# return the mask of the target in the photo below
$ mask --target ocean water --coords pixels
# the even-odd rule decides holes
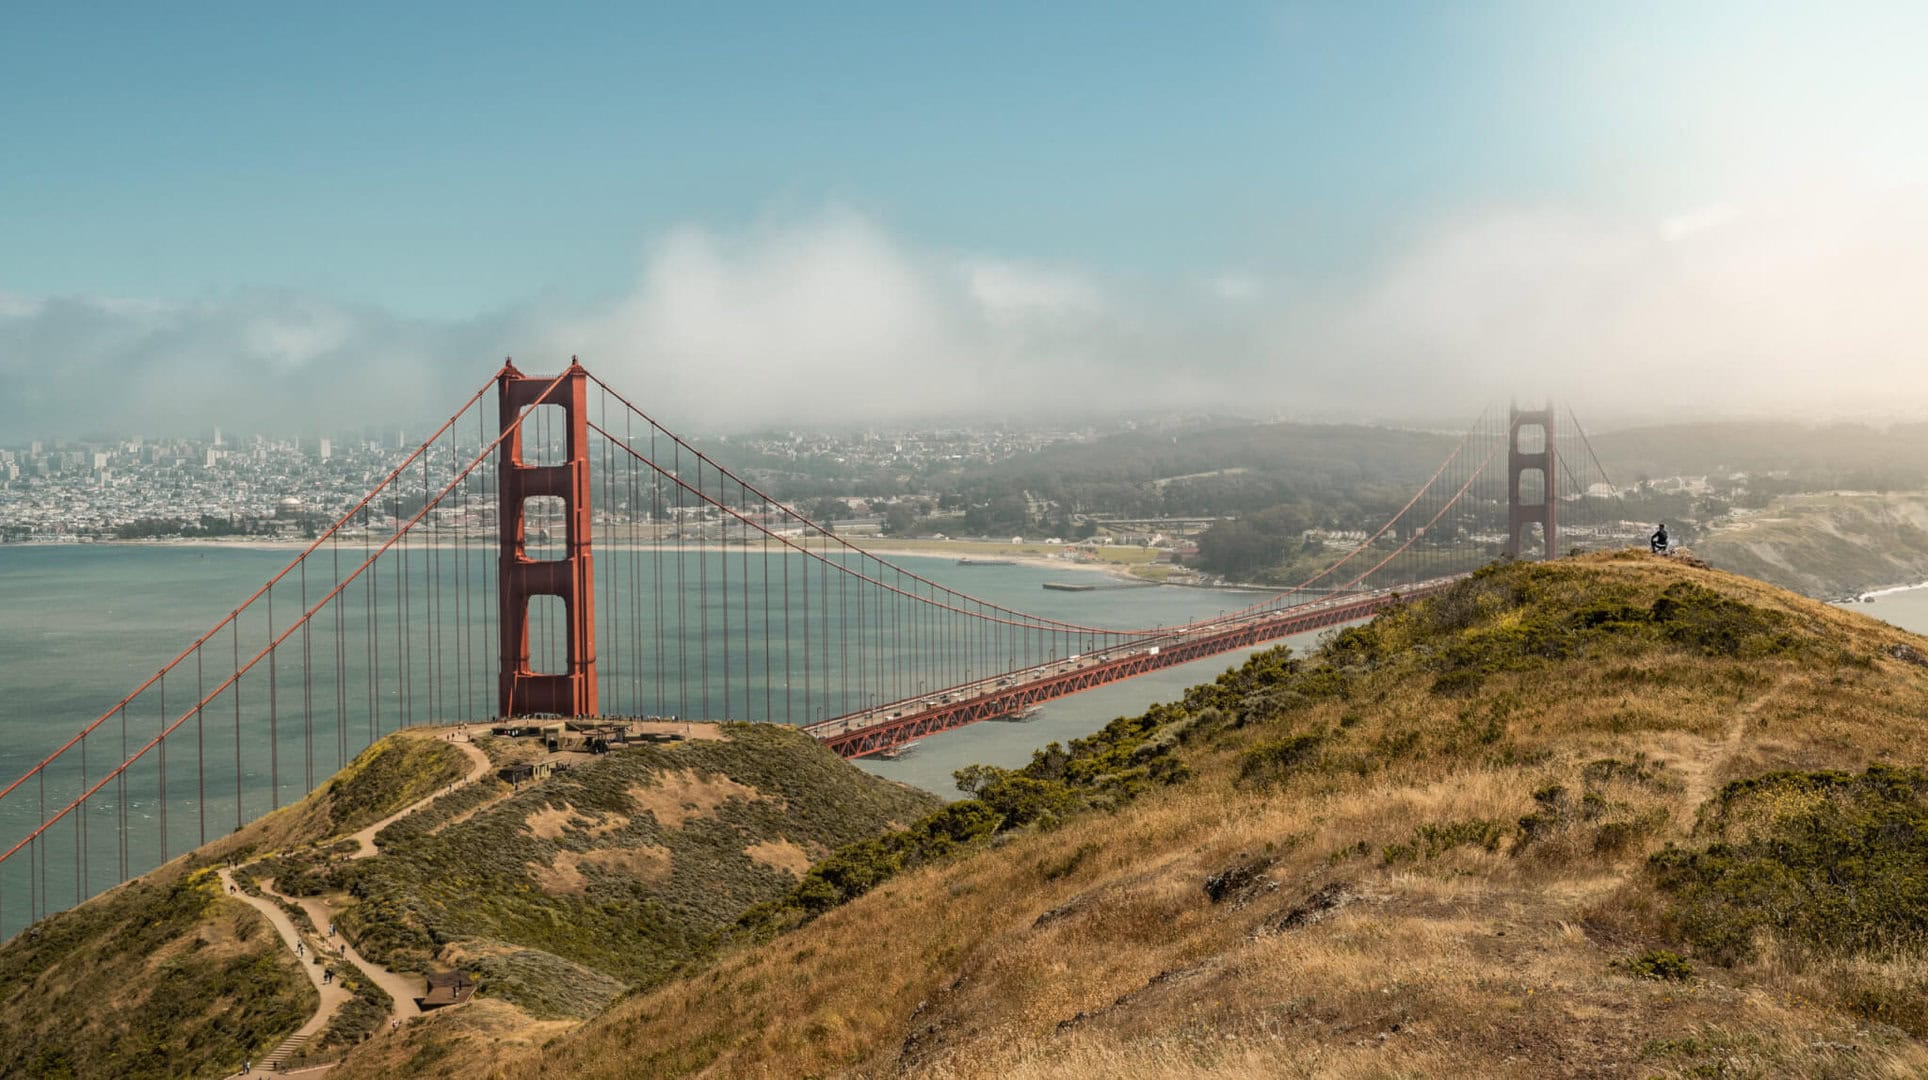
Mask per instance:
[[[405,701],[393,668],[354,666],[373,631],[390,641],[399,621],[383,601],[364,630],[351,618],[339,700],[332,670],[302,709],[293,659],[285,662],[273,711],[260,677],[166,739],[168,789],[163,793],[156,753],[58,827],[62,834],[0,866],[0,936],[18,929],[35,906],[21,897],[44,884],[43,912],[113,884],[123,863],[133,874],[300,796],[377,737],[403,724],[485,719],[492,649],[471,641],[458,657],[446,637],[431,650],[442,659],[443,692]],[[288,562],[293,552],[228,545],[0,545],[0,785],[10,782],[145,680]],[[597,568],[623,587],[663,595],[662,610],[678,611],[669,592],[682,569],[682,626],[648,637],[656,595],[616,619],[627,627],[603,629],[603,697],[609,711],[804,721],[944,685],[945,671],[914,669],[903,642],[880,626],[876,610],[853,656],[823,653],[810,673],[793,657],[785,675],[778,615],[699,601],[701,554],[672,554],[653,571],[620,552],[600,552]],[[1118,716],[1133,714],[1243,660],[1236,652],[1047,703],[1031,722],[985,722],[925,740],[903,759],[860,763],[876,774],[956,798],[951,772],[971,763],[1021,765],[1037,747],[1086,735]],[[1051,591],[1040,586],[1056,579],[1104,584],[1111,579],[1073,569],[1018,564],[962,566],[949,559],[907,557],[898,563],[945,585],[1014,609],[1087,625],[1125,628],[1169,625],[1236,609],[1259,599],[1254,594],[1174,587]],[[0,851],[81,789],[78,764],[70,753],[50,776],[44,802],[28,786],[0,804]],[[151,698],[130,712],[124,743],[117,716],[87,741],[90,780],[160,729],[160,710]],[[804,566],[744,560],[751,583],[782,582],[794,598]],[[823,603],[820,577],[813,621],[816,648],[859,614]],[[204,686],[191,677],[172,676],[167,686],[168,715],[176,717]],[[716,641],[728,617],[735,638],[728,681]],[[474,692],[446,688],[464,673]],[[762,652],[767,630],[779,652]],[[652,648],[634,648],[640,630]],[[870,672],[892,672],[876,686]]]
[[[1880,619],[1911,632],[1928,634],[1928,586],[1885,591],[1866,602],[1842,604],[1845,608]]]

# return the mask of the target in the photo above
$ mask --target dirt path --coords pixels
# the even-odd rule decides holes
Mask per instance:
[[[356,968],[391,997],[390,1027],[422,1015],[415,999],[424,988],[421,979],[402,975],[368,960],[335,931],[335,911],[323,898],[291,897],[276,890],[272,879],[259,882],[262,892],[296,906],[313,922],[323,948],[333,947],[329,954]],[[293,1047],[303,1045],[322,1031],[353,995],[338,982],[323,983],[322,967],[306,954],[301,935],[285,911],[269,899],[249,895],[238,888],[230,869],[222,868],[218,876],[230,896],[251,905],[269,920],[320,995],[320,1004],[313,1017],[256,1065],[265,1067]],[[373,837],[388,825],[448,792],[442,788],[350,836],[359,847],[350,858],[365,858],[378,853]],[[452,743],[472,760],[472,767],[457,786],[472,783],[487,775],[492,764],[465,731]],[[325,1064],[310,1072],[333,1067]]]
[[[282,939],[291,954],[296,954],[298,963],[319,994],[320,1002],[315,1014],[284,1043],[306,1041],[324,1029],[351,995],[339,982],[323,983],[322,966],[312,963],[312,957],[297,954],[297,946],[301,941],[300,934],[285,911],[269,900],[253,896],[239,890],[229,870],[224,868],[217,872],[230,897],[242,901],[262,913]]]
[[[261,882],[262,891],[299,906],[326,938],[327,943],[339,950],[338,954],[361,970],[364,976],[388,993],[394,1001],[390,1014],[390,1021],[405,1020],[421,1015],[421,1011],[415,1000],[426,988],[419,978],[402,975],[368,960],[340,935],[326,936],[328,929],[334,926],[334,909],[319,897],[294,897],[279,893],[271,880]]]
[[[384,828],[443,794],[445,790],[439,790],[353,834],[348,838],[357,842],[359,849],[349,858],[358,859],[370,857],[378,852],[374,837]],[[472,768],[457,786],[473,783],[487,774],[491,766],[489,759],[480,749],[467,739],[467,735],[451,743],[472,759]]]
[[[1690,814],[1715,792],[1715,777],[1739,752],[1745,738],[1748,722],[1787,685],[1788,679],[1784,678],[1751,702],[1736,710],[1726,730],[1719,740],[1704,740],[1705,751],[1682,762],[1680,766],[1686,777],[1686,793]]]

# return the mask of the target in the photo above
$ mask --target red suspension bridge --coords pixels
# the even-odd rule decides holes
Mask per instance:
[[[1403,598],[1435,592],[1497,555],[1537,556],[1627,542],[1606,475],[1570,412],[1489,410],[1459,437],[1446,458],[1404,505],[1316,575],[1243,609],[1169,627],[1104,627],[1037,615],[966,593],[860,547],[782,503],[669,430],[577,363],[555,376],[531,377],[506,364],[391,473],[241,604],[55,750],[0,789],[0,938],[304,795],[364,747],[397,728],[525,716],[733,719],[795,724],[847,758],[876,754],[960,725],[1017,715],[1039,703],[1140,674],[1367,617]]]

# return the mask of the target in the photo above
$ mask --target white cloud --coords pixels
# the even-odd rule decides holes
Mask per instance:
[[[1717,203],[1687,212],[1667,219],[1661,224],[1661,235],[1669,241],[1679,241],[1698,233],[1718,228],[1735,220],[1741,213],[1740,208],[1728,203]]]
[[[736,238],[693,228],[680,229],[655,248],[633,293],[611,309],[557,321],[543,333],[552,351],[576,353],[614,383],[648,388],[664,418],[708,425],[861,421],[889,416],[1037,411],[1053,396],[1075,394],[1078,405],[1125,402],[1116,384],[1089,385],[1130,356],[1116,346],[1130,321],[1113,312],[1100,284],[1084,275],[1007,259],[939,254],[909,248],[857,214],[837,210],[774,232]]]
[[[30,316],[38,312],[43,302],[39,299],[0,291],[0,319],[16,319]]]
[[[1204,284],[1205,290],[1212,296],[1231,303],[1243,303],[1257,299],[1264,290],[1264,283],[1254,275],[1230,273],[1209,278]]]
[[[966,261],[960,268],[970,293],[987,317],[993,320],[1091,316],[1102,310],[1104,302],[1098,287],[1088,279],[1075,273],[1040,268],[1007,261],[976,259]]]
[[[1808,191],[1697,210],[1660,223],[1606,219],[1556,207],[1504,209],[1448,220],[1356,283],[1225,275],[1149,284],[992,254],[927,251],[844,209],[738,234],[687,225],[651,244],[636,284],[621,300],[589,310],[520,310],[464,322],[427,323],[303,296],[259,292],[194,303],[0,295],[0,435],[227,425],[395,423],[428,419],[482,381],[506,353],[531,371],[551,370],[573,353],[674,428],[855,422],[896,417],[1204,406],[1331,415],[1463,417],[1494,397],[1569,396],[1585,417],[1623,422],[1702,411],[1869,415],[1928,412],[1928,196],[1916,189]]]

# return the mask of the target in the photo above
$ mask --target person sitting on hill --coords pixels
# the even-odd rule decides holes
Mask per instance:
[[[1650,538],[1650,548],[1653,553],[1660,554],[1667,554],[1669,547],[1669,540],[1665,524],[1660,523],[1657,529]]]

